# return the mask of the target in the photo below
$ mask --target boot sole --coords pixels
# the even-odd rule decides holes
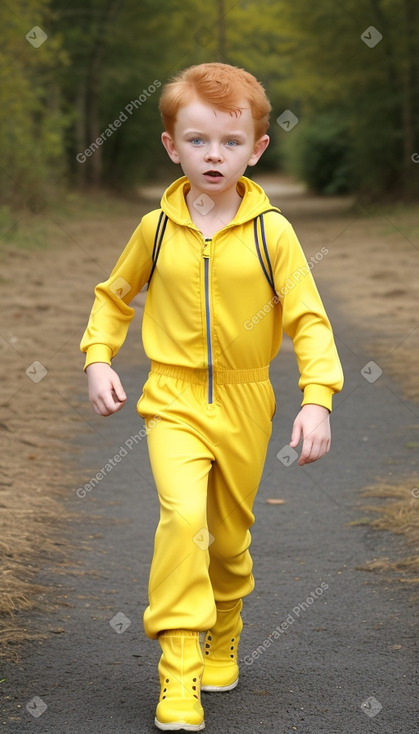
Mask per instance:
[[[221,692],[233,690],[238,684],[239,680],[239,678],[237,678],[232,684],[225,686],[201,686],[201,691],[204,692]]]
[[[188,731],[200,731],[205,728],[205,724],[204,720],[201,724],[188,724],[183,722],[179,722],[165,723],[159,722],[156,717],[154,722],[156,727],[161,730],[166,731],[177,731],[181,730]]]

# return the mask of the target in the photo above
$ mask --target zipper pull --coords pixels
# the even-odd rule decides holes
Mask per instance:
[[[203,245],[202,253],[204,258],[209,258],[210,256],[210,247],[211,239],[205,239]]]

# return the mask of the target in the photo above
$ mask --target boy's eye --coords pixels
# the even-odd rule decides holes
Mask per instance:
[[[238,142],[235,140],[228,140],[227,142],[227,146],[232,147],[234,147],[238,145]]]
[[[203,143],[203,142],[202,138],[192,138],[191,141],[193,145],[199,145]]]

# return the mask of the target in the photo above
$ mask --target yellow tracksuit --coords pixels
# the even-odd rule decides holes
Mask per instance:
[[[160,205],[169,218],[162,246],[146,299],[142,331],[144,348],[152,367],[137,406],[148,427],[148,443],[151,465],[159,497],[161,511],[150,574],[148,606],[144,616],[145,634],[155,639],[162,630],[177,629],[207,631],[216,620],[215,601],[239,600],[254,587],[249,549],[252,506],[263,469],[276,401],[269,378],[269,365],[280,349],[283,329],[292,337],[300,372],[299,386],[304,393],[302,403],[315,403],[331,409],[332,395],[343,387],[342,372],[329,323],[306,260],[290,223],[277,211],[270,211],[271,205],[262,188],[243,176],[236,186],[243,199],[235,218],[207,242],[192,221],[184,198],[190,185],[185,176],[168,187]],[[110,362],[123,343],[134,311],[128,304],[149,280],[159,209],[143,217],[107,281],[96,286],[96,299],[80,349],[88,354],[85,363]],[[276,294],[264,276],[254,240],[254,219],[263,211],[265,236]]]

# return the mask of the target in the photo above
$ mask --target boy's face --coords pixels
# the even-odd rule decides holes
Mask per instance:
[[[237,183],[238,179],[243,175],[248,165],[252,166],[256,164],[269,143],[269,136],[265,135],[255,142],[254,122],[250,108],[242,109],[241,115],[237,116],[216,108],[196,98],[192,101],[179,109],[172,137],[166,131],[162,135],[162,141],[172,161],[180,164],[184,173],[189,179],[194,192],[210,192],[214,195],[225,192]]]

